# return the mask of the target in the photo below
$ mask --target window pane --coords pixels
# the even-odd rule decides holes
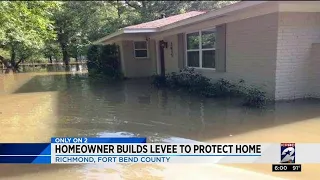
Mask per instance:
[[[188,51],[190,49],[199,49],[199,32],[195,32],[197,33],[193,33],[187,34],[187,47]]]
[[[147,57],[147,50],[135,50],[135,57]]]
[[[205,68],[215,68],[215,50],[205,50],[207,51],[202,51],[202,67]]]
[[[216,40],[215,35],[215,31],[213,30],[209,30],[207,31],[202,31],[202,47],[203,49],[210,48],[215,48],[215,42]]]
[[[188,55],[187,60],[188,62],[187,63],[188,67],[199,67],[199,51],[190,51],[192,52],[187,52],[187,57]]]
[[[134,42],[135,48],[136,49],[147,49],[147,43],[144,41],[137,41],[139,42]]]

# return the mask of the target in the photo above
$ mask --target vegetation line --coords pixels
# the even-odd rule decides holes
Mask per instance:
[[[257,87],[251,86],[246,86],[244,80],[241,80],[237,83],[231,83],[230,81],[223,79],[213,82],[208,78],[195,71],[195,68],[185,68],[176,73],[176,72],[171,73],[164,76],[158,75],[153,76],[153,85],[159,88],[169,88],[175,90],[183,90],[190,93],[204,96],[209,98],[220,97],[238,97],[243,99],[243,105],[251,107],[256,107],[261,108],[265,106],[268,100],[265,92],[261,90]]]

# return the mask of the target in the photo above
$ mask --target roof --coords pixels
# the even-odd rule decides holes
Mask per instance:
[[[179,27],[199,22],[209,19],[220,17],[232,12],[245,9],[251,7],[266,3],[270,3],[270,1],[241,1],[230,5],[229,5],[219,9],[207,12],[199,11],[193,11],[186,13],[177,15],[140,24],[126,27],[121,29],[116,32],[106,36],[92,43],[94,44],[98,44],[125,33],[151,33],[160,32]]]
[[[150,28],[158,28],[171,24],[175,23],[182,20],[187,19],[191,17],[198,16],[198,15],[206,13],[205,11],[192,11],[185,13],[168,17],[152,21],[140,24],[129,26],[124,28],[127,29],[133,29]]]

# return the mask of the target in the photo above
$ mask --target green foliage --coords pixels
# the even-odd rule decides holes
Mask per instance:
[[[18,43],[22,44],[27,47],[31,47],[39,49],[43,46],[45,40],[56,38],[53,29],[53,23],[50,19],[52,15],[51,12],[59,5],[55,2],[33,1],[16,1],[18,2],[0,1],[0,43],[5,46],[12,45],[12,43]]]
[[[43,47],[42,52],[45,58],[50,58],[48,59],[52,58],[53,60],[53,58],[57,60],[57,59],[61,59],[62,55],[61,50],[59,46],[59,44],[54,41],[51,41],[46,43],[44,49]]]
[[[245,81],[240,81],[236,84],[232,83],[231,82],[224,79],[219,79],[219,80],[214,83],[213,82],[212,88],[214,88],[215,96],[219,96],[223,97],[228,96],[237,96],[242,95],[242,89],[243,91],[242,85],[244,82]]]
[[[10,52],[10,60],[5,58],[0,54],[1,60],[5,65],[13,68],[17,68],[19,63],[27,59],[38,52],[43,46],[46,40],[55,39],[55,34],[53,28],[53,21],[51,20],[52,14],[51,12],[58,8],[59,4],[56,2],[32,1],[18,1],[14,2],[4,1],[0,1],[0,44],[2,48]],[[15,60],[18,59],[18,62]]]
[[[179,71],[181,72],[177,73],[174,72],[166,76],[167,83],[169,87],[177,88],[181,88],[186,89],[190,92],[192,93],[196,93],[203,89],[204,88],[210,86],[210,79],[201,75],[200,73],[194,72],[196,71],[192,68],[186,68],[181,70]]]
[[[267,102],[266,93],[262,91],[257,88],[253,87],[249,87],[251,88],[246,88],[246,91],[244,91],[244,105],[249,106],[255,105],[253,106],[257,107],[261,107],[265,106],[266,102]]]
[[[120,64],[119,59],[119,53],[118,48],[119,47],[114,44],[112,45],[96,45],[90,46],[88,52],[87,56],[88,60],[87,65],[89,73],[89,75],[97,78],[102,77],[107,77],[113,79],[121,79],[123,76],[121,72]]]
[[[157,87],[159,88],[166,87],[167,87],[166,81],[166,77],[165,76],[155,75],[154,75],[150,78],[152,78],[152,84]]]
[[[10,51],[6,50],[2,48],[0,48],[0,55],[4,58],[6,59],[10,59]]]
[[[76,58],[80,56],[86,55],[89,46],[91,42],[108,34],[114,32],[121,27],[123,19],[121,15],[126,13],[120,8],[118,14],[114,2],[94,1],[67,1],[62,3],[61,10],[54,12],[55,27],[61,49],[63,55],[63,59],[66,64],[69,62],[71,56],[72,57]]]
[[[266,93],[262,91],[255,87],[246,87],[243,80],[241,80],[237,83],[232,83],[224,79],[220,79],[212,83],[209,78],[203,76],[199,73],[195,72],[194,68],[185,68],[176,73],[167,74],[165,77],[157,75],[153,76],[152,84],[158,87],[167,87],[167,88],[183,90],[190,92],[188,93],[198,94],[207,97],[239,97],[243,99],[243,103],[245,106],[256,107],[262,107],[267,103]]]
[[[181,10],[185,8],[186,2],[182,1],[128,1],[126,0],[125,2],[128,7],[138,12],[139,18],[134,21],[135,24],[154,20],[161,18],[162,15],[169,16],[177,14],[182,13]]]
[[[187,3],[186,4],[185,8],[189,11],[190,11],[197,10],[195,11],[204,10],[213,10],[235,3],[240,1],[191,1]]]
[[[138,18],[140,19],[134,19],[133,22],[134,24],[155,20],[161,18],[163,14],[166,17],[186,12],[191,11],[200,11],[207,10],[205,11],[216,9],[222,7],[226,5],[232,4],[239,1],[132,1],[126,0],[125,3],[127,6],[127,10],[133,9],[134,11],[138,13]]]
[[[27,61],[33,59],[42,53],[45,58],[52,59],[58,59],[62,56],[63,61],[68,64],[71,58],[76,58],[86,55],[91,42],[116,31],[121,28],[131,25],[158,19],[165,15],[166,17],[182,13],[193,10],[208,10],[215,9],[227,4],[233,3],[233,1],[122,1],[118,0],[114,1],[62,1],[58,2],[54,1],[0,1],[0,47],[4,49],[0,54],[0,61],[6,61],[6,64],[16,67],[22,56],[26,58],[21,61]],[[8,54],[3,51],[9,52],[9,58]]]

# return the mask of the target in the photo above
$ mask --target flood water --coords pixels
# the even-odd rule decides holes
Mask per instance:
[[[26,68],[20,73],[0,74],[0,142],[48,142],[51,137],[60,136],[88,136],[95,137],[136,136],[147,137],[150,142],[190,142],[197,141],[217,143],[236,142],[272,142],[276,143],[285,142],[299,142],[320,143],[320,100],[299,100],[292,102],[281,102],[263,109],[253,109],[242,107],[237,100],[215,99],[209,99],[191,96],[180,92],[173,92],[156,89],[152,87],[147,79],[127,80],[123,82],[114,82],[98,81],[88,78],[85,66],[70,67],[70,71],[65,72],[63,67]],[[264,179],[268,180],[283,179],[318,179],[320,166],[313,164],[304,164],[302,173],[271,173],[271,164],[216,165],[158,165],[125,164],[123,165],[0,165],[0,179],[13,180],[27,179],[38,180],[46,179],[50,180],[57,179],[71,180],[78,179],[127,179],[131,180],[146,179],[197,179],[202,180],[211,179]]]

